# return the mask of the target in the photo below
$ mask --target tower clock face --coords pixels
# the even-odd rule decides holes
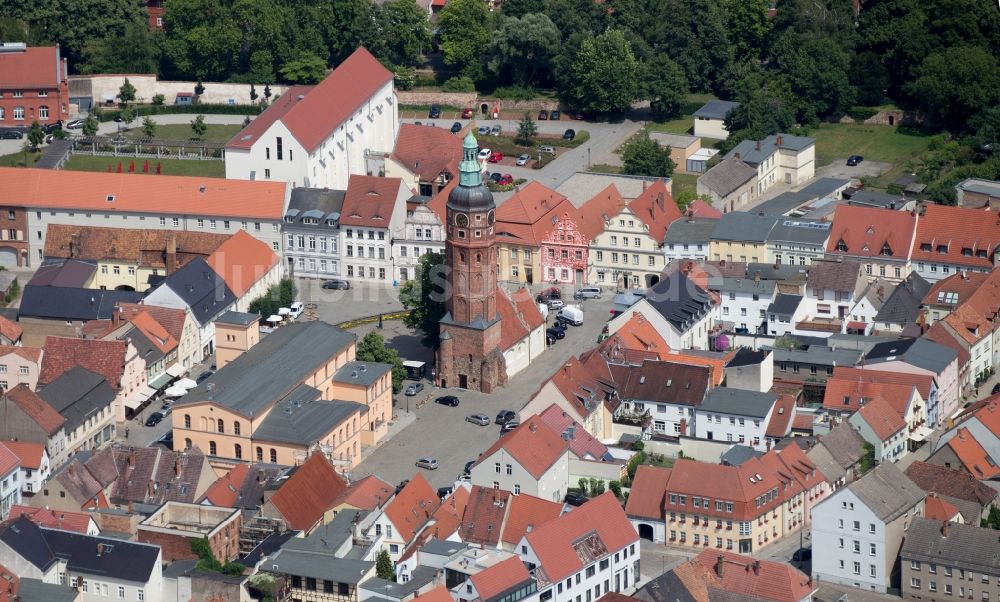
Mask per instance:
[[[467,227],[469,223],[469,219],[467,215],[462,213],[460,213],[455,216],[454,220],[456,225],[460,227]]]
[[[492,210],[488,213],[487,217],[487,221],[488,225],[492,226],[495,222],[495,211]]]

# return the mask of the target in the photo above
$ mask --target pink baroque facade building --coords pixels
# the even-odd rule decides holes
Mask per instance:
[[[564,212],[561,216],[557,217],[553,226],[541,243],[541,265],[543,277],[546,282],[581,285],[586,284],[588,269],[588,246],[590,241],[581,233],[574,215]]]

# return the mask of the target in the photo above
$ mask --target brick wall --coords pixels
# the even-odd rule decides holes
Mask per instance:
[[[128,534],[135,535],[138,527],[139,520],[139,516],[135,514],[120,514],[108,512],[99,512],[91,514],[101,531],[109,531]]]
[[[199,557],[192,551],[191,544],[192,538],[184,536],[146,530],[139,526],[137,537],[139,542],[159,545],[162,550],[162,558],[164,562],[173,562],[179,560],[194,560]]]

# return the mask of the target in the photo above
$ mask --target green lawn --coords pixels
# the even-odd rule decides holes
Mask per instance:
[[[187,160],[167,159],[161,160],[149,159],[150,173],[154,175],[157,162],[161,165],[161,173],[165,175],[176,175],[225,178],[225,166],[223,161],[215,160]],[[125,157],[95,156],[83,154],[72,155],[64,168],[68,170],[106,172],[110,165],[115,172],[120,161],[123,169],[126,173],[132,159]],[[142,173],[142,166],[145,160],[141,158],[135,160],[135,168],[137,173]]]
[[[714,99],[715,95],[704,93],[699,94],[688,94],[682,107],[680,116],[676,119],[660,122],[651,122],[647,128],[651,131],[656,131],[675,134],[688,135],[692,134],[693,126],[693,113],[708,101]],[[709,141],[706,139],[702,146],[706,147],[710,147]]]
[[[672,193],[675,199],[681,191],[690,190],[693,194],[696,190],[696,186],[698,175],[696,174],[680,173],[675,173],[672,177],[673,182]]]
[[[918,157],[926,151],[933,134],[919,130],[889,126],[858,124],[822,124],[808,135],[816,139],[816,161],[819,166],[827,165],[835,160],[845,159],[853,154],[859,154],[869,160],[887,162],[899,165]]]
[[[25,154],[21,152],[0,156],[0,166],[9,167],[25,167]],[[28,153],[28,157],[27,160],[28,166],[33,166],[41,155],[41,151],[34,153]]]
[[[194,134],[189,124],[163,124],[156,127],[155,138],[163,140],[194,140]],[[208,124],[203,140],[214,142],[226,142],[242,129],[242,125],[226,125]],[[137,120],[126,134],[129,138],[138,139],[146,137],[141,125],[141,120]]]

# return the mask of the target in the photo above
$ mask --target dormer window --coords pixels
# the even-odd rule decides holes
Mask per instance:
[[[845,252],[849,249],[848,248],[845,242],[841,239],[842,240],[839,240],[836,246],[836,250],[841,252]]]
[[[931,252],[932,250],[932,245],[929,243],[922,243],[920,249],[925,252]]]
[[[285,222],[289,223],[293,223],[294,222],[294,218],[291,216],[286,216],[285,218]]]
[[[882,247],[880,254],[883,256],[892,256],[893,254],[892,250],[888,243],[885,243]]]
[[[948,250],[948,245],[938,245],[937,248],[937,252],[941,254],[947,254]]]
[[[987,258],[988,255],[986,250],[981,249],[976,251],[976,257],[979,258]]]
[[[967,247],[963,247],[961,252],[963,256],[965,256],[969,257],[973,256],[973,251],[972,249]]]

